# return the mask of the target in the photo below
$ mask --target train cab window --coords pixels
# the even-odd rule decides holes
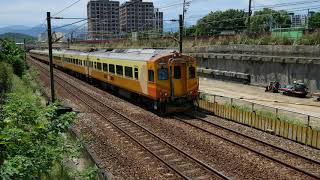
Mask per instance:
[[[189,67],[189,79],[194,79],[196,76],[196,71],[195,67],[191,67],[193,66]]]
[[[125,76],[131,78],[133,78],[133,69],[134,68],[130,67],[125,66]]]
[[[174,79],[181,79],[181,67],[179,66],[174,66]]]
[[[134,68],[134,75],[136,80],[140,79],[139,78],[139,73],[138,68]]]
[[[123,76],[123,66],[117,65],[116,66],[116,74],[122,76]]]
[[[148,81],[150,82],[154,82],[154,71],[152,70],[148,70]]]
[[[97,69],[101,71],[102,69],[102,64],[101,63],[97,63]]]
[[[108,72],[108,64],[103,63],[103,70],[104,72]]]
[[[109,64],[109,72],[114,74],[115,72],[115,65],[111,64]]]
[[[158,80],[168,80],[168,68],[159,68],[158,71]]]

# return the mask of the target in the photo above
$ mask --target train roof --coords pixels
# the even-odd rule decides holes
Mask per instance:
[[[174,49],[109,49],[107,50],[102,50],[90,52],[86,52],[70,50],[55,50],[54,49],[53,54],[57,54],[61,55],[64,54],[73,55],[86,56],[88,55],[92,57],[104,58],[115,59],[123,60],[144,61],[148,61],[158,56],[168,55],[175,51]],[[46,53],[47,55],[48,51],[49,50],[32,50],[32,52],[41,53],[41,54]]]

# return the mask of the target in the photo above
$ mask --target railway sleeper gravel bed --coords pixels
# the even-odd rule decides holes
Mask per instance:
[[[74,108],[79,108],[85,111],[79,118],[82,122],[76,124],[76,131],[80,134],[86,137],[86,144],[88,144],[89,150],[92,150],[100,159],[96,162],[101,168],[106,169],[113,174],[110,175],[112,179],[146,179],[152,177],[158,179],[179,179],[180,177],[175,175],[166,165],[159,164],[158,160],[154,158],[139,145],[133,143],[128,137],[121,134],[114,128],[104,120],[89,109],[79,100],[70,95],[66,90],[57,84],[56,89],[60,96],[61,97],[66,97],[73,102],[67,104]],[[41,73],[40,77],[46,86],[50,86],[49,78]],[[49,89],[46,89],[49,95]]]
[[[194,157],[193,157],[186,153],[182,150],[167,142],[143,127],[131,120],[131,118],[127,117],[121,113],[113,109],[99,100],[87,93],[79,89],[72,84],[59,77],[58,75],[54,75],[60,80],[55,82],[60,86],[64,88],[70,94],[72,94],[102,117],[123,133],[125,134],[148,151],[151,154],[172,169],[178,174],[185,179],[231,179],[203,162]],[[72,88],[66,88],[65,85],[66,85]],[[85,94],[86,98],[83,98]],[[94,106],[91,104],[97,104]],[[64,82],[60,83],[59,81]]]
[[[90,85],[84,82],[80,81],[76,83],[82,84],[89,90],[87,91],[92,91],[92,95],[97,95],[97,97],[100,97],[103,101],[107,102],[110,98],[117,101],[114,106],[114,108],[118,108],[119,111],[135,116],[139,118],[135,118],[135,120],[140,118],[142,121],[136,121],[142,124],[148,126],[146,127],[151,128],[153,127],[151,126],[156,126],[152,128],[155,129],[154,132],[156,132],[163,137],[168,139],[166,135],[162,136],[164,134],[168,134],[169,129],[172,129],[172,127],[167,127],[167,131],[164,131],[164,127],[169,126],[178,126],[176,127],[178,131],[174,130],[173,132],[178,134],[170,134],[169,137],[175,135],[179,134],[175,140],[182,139],[182,137],[183,131],[179,132],[181,130],[179,126],[182,126],[177,122],[173,122],[172,119],[162,118],[159,117],[149,112],[147,113],[141,113],[145,111],[144,110],[138,107],[132,106],[133,107],[129,106],[130,107],[124,109],[122,108],[121,110],[121,105],[122,103],[127,104],[126,102],[122,102],[123,100],[108,94],[105,92],[95,88],[90,88]],[[256,160],[250,160],[248,161],[252,163],[244,162],[243,161],[241,166],[251,166],[257,163],[262,166],[261,167],[257,167],[255,168],[259,171],[256,172],[260,172],[260,175],[253,173],[253,171],[249,169],[244,167],[239,169],[236,164],[242,163],[241,162],[231,163],[230,165],[230,158],[225,159],[225,157],[219,157],[220,161],[225,161],[228,163],[218,164],[223,167],[224,165],[223,171],[228,172],[229,168],[230,169],[232,173],[232,169],[236,171],[235,173],[239,175],[237,175],[233,176],[238,179],[258,177],[261,179],[267,178],[268,180],[269,178],[265,176],[269,173],[265,173],[267,174],[261,176],[262,172],[268,172],[262,170],[263,166],[265,166],[269,163],[263,163],[253,162]],[[203,149],[207,146],[205,142],[206,141],[207,141],[206,137],[202,137],[204,135],[197,135],[202,133],[199,133],[198,132],[196,136],[191,131],[192,136],[196,137],[190,138],[185,138],[185,142],[190,141],[192,143],[191,144],[187,146],[185,145],[179,146],[182,148],[190,151],[195,151],[200,150],[200,152],[207,152],[209,150],[208,156],[207,157],[209,159],[215,158],[214,155],[209,155],[210,154],[212,154],[209,149]],[[280,177],[286,179],[283,175],[285,175],[287,178],[290,177],[295,177],[292,179],[297,179],[299,177],[304,177],[302,176],[290,176],[289,173],[287,177],[287,171],[286,173],[279,173],[283,176],[272,176],[275,177]],[[272,169],[277,168],[271,163],[267,169],[266,170],[271,168]],[[211,145],[212,146],[210,147],[216,149],[213,151],[217,151],[216,148],[219,149],[222,144],[218,143],[220,145],[216,147],[215,147]],[[200,141],[204,143],[204,147],[199,146],[198,143],[201,144]],[[204,138],[205,141],[198,139],[198,136],[201,136],[202,139]],[[64,74],[67,78],[76,79],[72,77],[70,77]],[[176,143],[174,139],[172,138],[168,138],[174,140],[170,141]],[[206,161],[208,160],[205,158],[201,158]],[[228,147],[226,152],[230,151]],[[243,154],[240,150],[238,153]],[[270,172],[279,172],[273,170],[273,171]],[[238,155],[236,157],[235,159],[238,159]],[[243,177],[244,173],[246,173],[245,176],[244,175]],[[232,168],[232,166],[236,166],[234,167]],[[192,144],[193,141],[194,144]],[[219,156],[218,153],[217,156]],[[232,153],[231,156],[233,156]],[[158,128],[161,127],[163,128]],[[193,149],[196,148],[198,149]]]
[[[320,179],[320,162],[316,160],[307,157],[296,153],[271,144],[253,137],[240,133],[231,129],[227,128],[205,119],[200,118],[190,114],[186,114],[185,116],[176,116],[175,118],[180,121],[187,124],[192,127],[199,130],[220,138],[233,144],[241,147],[267,158],[287,167],[308,175],[313,178]]]

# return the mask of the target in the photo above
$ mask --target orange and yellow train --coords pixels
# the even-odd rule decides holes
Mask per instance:
[[[178,112],[186,110],[192,107],[194,100],[198,97],[199,81],[196,72],[197,65],[196,60],[192,57],[181,54],[172,50],[142,49],[129,49],[127,50],[119,49],[107,50],[91,52],[84,52],[65,50],[53,50],[53,63],[55,67],[69,71],[73,73],[90,79],[114,90],[131,98],[140,99],[147,103],[154,109],[164,112]],[[30,50],[31,57],[43,61],[48,62],[48,50]]]

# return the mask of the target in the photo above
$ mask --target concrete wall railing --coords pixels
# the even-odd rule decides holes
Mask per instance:
[[[297,56],[295,55],[304,56],[308,56],[319,57],[320,55],[320,47],[316,46],[296,46],[276,45],[211,45],[213,46],[202,47],[186,48],[184,51],[188,53],[225,53],[246,54],[255,54],[276,55],[280,55]]]

